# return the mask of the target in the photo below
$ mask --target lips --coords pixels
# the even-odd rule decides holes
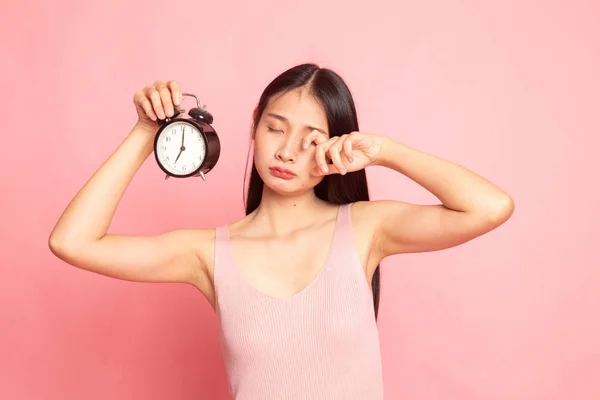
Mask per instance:
[[[278,167],[271,167],[269,169],[272,175],[284,179],[291,179],[296,176],[296,174],[289,170]]]

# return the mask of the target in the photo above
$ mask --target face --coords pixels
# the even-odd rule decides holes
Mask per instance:
[[[317,166],[315,159],[315,145],[314,141],[306,150],[301,147],[304,137],[317,129],[328,139],[327,120],[325,111],[319,102],[306,90],[292,90],[282,95],[276,95],[271,98],[262,115],[256,128],[255,137],[254,160],[258,172],[265,184],[271,189],[278,193],[288,195],[300,194],[313,189],[324,177],[311,175],[311,169]]]

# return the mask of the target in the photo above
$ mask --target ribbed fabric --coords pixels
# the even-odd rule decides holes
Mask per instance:
[[[269,296],[255,289],[242,274],[235,262],[229,243],[228,226],[218,227],[216,231],[214,277],[217,301],[216,306],[222,352],[228,377],[230,393],[235,400],[308,400],[312,399],[375,400],[383,399],[383,388],[379,338],[374,313],[372,294],[352,242],[350,214],[350,203],[339,207],[333,238],[326,263],[315,279],[302,291],[291,298],[280,299]]]

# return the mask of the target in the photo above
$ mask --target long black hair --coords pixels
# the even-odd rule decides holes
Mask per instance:
[[[356,108],[350,90],[342,78],[330,69],[322,68],[315,64],[306,63],[292,67],[275,78],[263,91],[253,115],[252,133],[253,137],[263,112],[272,96],[305,87],[323,105],[328,124],[329,137],[344,135],[359,130]],[[322,181],[314,187],[315,195],[320,199],[336,204],[346,204],[358,201],[369,201],[369,195],[365,169],[342,175],[338,174],[326,175]],[[260,205],[264,184],[253,162],[246,197],[246,215],[250,214]],[[372,279],[372,290],[376,319],[378,314],[380,287],[380,270],[378,265]]]

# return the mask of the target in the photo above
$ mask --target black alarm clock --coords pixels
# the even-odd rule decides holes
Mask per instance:
[[[176,118],[184,113],[184,109],[176,109],[172,117],[156,121],[160,127],[156,134],[154,142],[154,152],[156,161],[161,169],[166,173],[165,179],[171,177],[180,178],[195,177],[199,176],[206,180],[205,175],[215,167],[220,155],[220,141],[215,130],[212,126],[213,116],[206,110],[206,106],[201,107],[197,97],[193,94],[183,93],[183,97],[192,97],[196,99],[197,107],[190,109],[188,113],[190,118]]]

